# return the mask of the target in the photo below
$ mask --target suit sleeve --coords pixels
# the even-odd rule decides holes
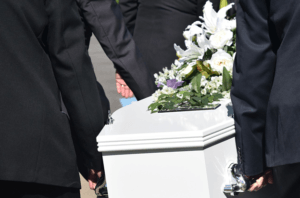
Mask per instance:
[[[124,15],[124,20],[127,27],[131,34],[134,35],[134,31],[136,23],[137,16],[139,3],[138,4],[138,0],[119,0],[119,4],[122,11],[123,17]]]
[[[77,145],[75,145],[82,153],[84,164],[86,168],[99,170],[103,169],[101,153],[97,153],[97,146],[96,137],[104,126],[103,113],[99,94],[97,87],[96,79],[91,61],[88,55],[87,50],[85,45],[83,25],[80,19],[75,0],[48,0],[46,5],[49,21],[48,34],[47,43],[50,57],[52,62],[54,74],[64,102],[70,117],[70,123],[72,130],[73,136]]]
[[[138,100],[145,98],[151,95],[156,89],[154,81],[154,77],[150,75],[149,71],[140,54],[131,35],[125,25],[119,5],[113,0],[77,0],[86,22],[87,22],[94,34],[100,43],[106,54],[114,64],[117,70],[135,95]]]
[[[264,139],[266,120],[266,113],[270,94],[272,86],[276,64],[276,56],[272,49],[272,43],[269,32],[270,20],[269,22],[267,0],[240,0],[237,11],[237,52],[233,72],[233,84],[231,94],[233,104],[236,130],[236,140],[238,155],[238,160],[244,174],[252,176],[262,173],[265,168],[265,158]]]

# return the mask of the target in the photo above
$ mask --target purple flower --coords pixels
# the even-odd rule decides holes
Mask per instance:
[[[173,80],[167,80],[167,86],[172,88],[175,89],[176,89],[184,83],[184,81],[178,81],[175,79],[171,79]]]
[[[157,86],[158,88],[163,85],[161,82],[158,82]]]

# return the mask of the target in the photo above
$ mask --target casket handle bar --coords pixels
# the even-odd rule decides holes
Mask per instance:
[[[231,177],[233,181],[231,184],[229,184],[225,185],[224,189],[224,193],[229,195],[234,196],[238,195],[239,193],[243,193],[247,191],[253,183],[254,181],[249,180],[247,177],[244,176],[240,170],[238,165],[236,164],[231,164],[229,167],[229,171],[228,171],[230,175],[229,177]]]

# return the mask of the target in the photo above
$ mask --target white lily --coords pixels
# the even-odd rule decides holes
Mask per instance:
[[[204,26],[207,32],[213,34],[217,31],[219,31],[224,28],[227,29],[231,29],[231,25],[229,20],[225,19],[227,11],[233,7],[231,6],[235,4],[233,3],[231,3],[225,7],[221,8],[218,12],[218,13],[214,10],[211,2],[209,1],[207,1],[204,7],[203,14],[204,17],[199,17],[205,22],[201,24]]]
[[[183,50],[181,47],[174,44],[174,47],[177,53],[177,55],[179,58],[183,58],[188,61],[188,60],[195,59],[202,59],[204,55],[205,51],[206,50],[197,46],[192,42],[191,42],[188,40],[186,40],[186,44],[188,49],[187,50]]]
[[[231,30],[235,29],[237,25],[236,23],[236,19],[233,19],[229,21],[229,24],[228,24]]]
[[[181,60],[177,60],[177,58],[171,66],[171,68],[177,70],[175,69],[180,69],[184,63],[184,61],[180,59]]]
[[[190,24],[183,33],[183,35],[186,39],[191,40],[192,40],[193,36],[195,36],[195,35],[203,33],[203,29],[198,25],[201,25],[201,22],[199,21],[194,22],[191,26]]]
[[[193,61],[189,63],[188,63],[187,67],[186,67],[182,70],[180,71],[179,75],[181,78],[185,78],[191,75],[196,68],[196,60]]]
[[[204,49],[204,52],[208,51],[207,50],[212,48],[211,43],[207,38],[205,35],[206,34],[198,34],[197,37],[197,41],[198,45],[200,48]]]

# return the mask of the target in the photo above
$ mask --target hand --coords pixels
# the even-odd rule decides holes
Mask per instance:
[[[95,186],[96,188],[98,177],[99,179],[102,175],[102,171],[96,171],[92,169],[91,169],[89,173],[88,182],[89,182],[89,186],[91,190],[95,190]]]
[[[129,87],[127,85],[118,72],[116,72],[116,85],[118,93],[122,95],[123,97],[128,98],[133,97],[133,93]]]
[[[252,184],[248,191],[253,192],[253,191],[257,191],[264,187],[268,184],[273,184],[273,174],[272,170],[268,170],[266,171],[261,175],[254,176],[252,177],[247,177],[250,179],[254,179],[257,181],[253,184]]]

